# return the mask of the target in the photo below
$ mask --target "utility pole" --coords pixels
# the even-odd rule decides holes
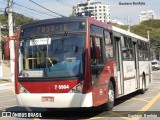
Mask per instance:
[[[151,45],[150,36],[150,32],[151,31],[147,30],[147,34],[149,45],[151,51]]]
[[[147,30],[147,35],[149,41],[150,39],[150,32],[151,31]]]
[[[2,73],[2,42],[1,44],[2,40],[1,37],[2,39],[1,28],[1,20],[0,23],[0,78],[4,77],[2,75],[3,71]]]
[[[15,80],[14,76],[15,70],[14,71],[15,67],[15,64],[14,66],[15,60],[15,53],[14,40],[10,40],[9,44],[10,52],[10,59],[11,73],[11,81],[14,82]],[[8,20],[9,32],[9,36],[13,36],[13,21],[12,10],[13,0],[8,0]]]
[[[128,30],[130,33],[130,20],[129,15],[127,18]]]

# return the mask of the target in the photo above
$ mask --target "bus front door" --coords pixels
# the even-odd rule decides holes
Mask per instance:
[[[115,43],[116,58],[117,63],[117,67],[118,77],[117,76],[118,80],[118,96],[125,94],[124,93],[124,88],[123,73],[123,67],[122,54],[120,53],[122,53],[120,41],[121,38],[119,37],[114,37]]]
[[[137,43],[135,42],[133,42],[133,48],[135,57],[134,61],[135,59],[135,64],[136,78],[136,84],[135,88],[138,89],[140,88],[140,84],[139,75],[139,67],[138,56]]]

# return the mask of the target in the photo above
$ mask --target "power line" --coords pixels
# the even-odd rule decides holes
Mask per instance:
[[[14,7],[18,11],[20,10],[20,12],[18,12],[18,13],[27,15],[29,17],[33,18],[33,19],[39,19],[39,18],[36,18],[36,16],[33,16],[32,14],[37,15],[37,13],[31,11],[32,12],[32,14],[29,13],[29,12],[25,11],[19,7]],[[38,14],[38,16],[47,17],[45,16],[46,14],[45,15],[42,15],[42,14]],[[56,17],[55,15],[54,17]],[[16,13],[17,13],[17,12]],[[22,12],[22,13],[21,13]],[[53,17],[53,16],[52,17]]]
[[[21,7],[34,11],[40,13],[54,17],[56,17],[49,14],[39,11],[38,11],[34,9],[23,6],[18,4],[14,2],[13,4],[14,4]]]
[[[66,6],[70,8],[73,7],[73,6],[67,3],[65,3],[59,0],[55,0],[61,4]]]
[[[39,6],[39,7],[43,7],[42,8],[51,12],[62,17],[66,17],[65,16],[55,12],[48,9],[37,3],[31,0],[28,0],[31,2]]]
[[[44,12],[39,11],[28,7],[18,4],[15,2],[12,3],[15,4],[15,5],[29,10],[43,14],[53,17],[55,17],[55,16],[48,14]],[[6,2],[8,1],[4,0],[2,0]]]
[[[38,18],[36,18],[35,16],[34,17],[33,16],[31,16],[31,14],[26,13],[23,11],[23,9],[19,8],[16,7],[14,8],[14,12],[16,8],[18,11],[16,11],[16,13],[23,14],[31,18],[33,18],[33,19],[38,19]],[[21,12],[18,12],[20,10]],[[22,13],[21,13],[22,12]],[[34,14],[34,13],[33,14]],[[35,14],[36,14],[36,13]]]

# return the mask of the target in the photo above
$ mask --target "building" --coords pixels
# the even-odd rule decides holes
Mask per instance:
[[[92,0],[86,0],[88,1],[84,3],[80,3],[75,6],[73,6],[73,11],[74,15],[79,16],[89,16],[103,22],[109,22],[111,21],[110,16],[110,6],[109,4],[105,4],[100,1]]]
[[[140,20],[140,22],[145,21],[143,20],[156,19],[156,15],[154,11],[150,10],[146,10],[148,11],[142,11],[139,16]]]

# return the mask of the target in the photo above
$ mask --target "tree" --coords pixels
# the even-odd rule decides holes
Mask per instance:
[[[2,29],[2,42],[1,40],[2,48],[2,56],[4,53],[5,40],[4,42],[5,37],[3,36],[8,36],[8,17],[4,14],[0,14],[0,20],[2,24],[2,27],[3,25],[4,29]],[[14,30],[16,33],[16,29],[17,27],[30,22],[34,21],[34,19],[27,17],[23,15],[17,13],[13,13],[13,18],[15,23]]]
[[[144,25],[157,29],[160,29],[160,20],[158,19],[151,19],[149,20],[143,21],[139,24]]]

